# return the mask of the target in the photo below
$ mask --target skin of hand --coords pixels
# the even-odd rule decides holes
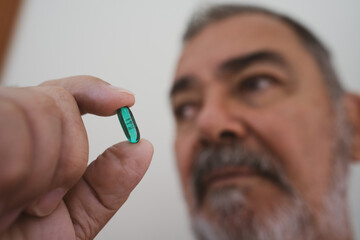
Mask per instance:
[[[132,94],[123,89],[112,86],[100,79],[89,76],[79,76],[45,82],[37,87],[16,88],[0,87],[0,239],[93,239],[127,199],[130,193],[142,178],[149,166],[153,153],[153,148],[150,142],[143,139],[136,144],[121,142],[110,147],[88,166],[88,156],[89,150],[87,136],[81,115],[87,113],[103,116],[113,115],[119,107],[134,105],[135,98]]]

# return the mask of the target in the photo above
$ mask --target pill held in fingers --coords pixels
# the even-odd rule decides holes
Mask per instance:
[[[131,111],[128,107],[123,107],[117,110],[117,112],[118,118],[122,127],[123,130],[129,142],[133,143],[137,143],[139,141],[140,137],[140,133],[137,126],[136,122]]]

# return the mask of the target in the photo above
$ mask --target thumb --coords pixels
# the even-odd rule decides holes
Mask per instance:
[[[79,239],[93,239],[97,234],[122,205],[126,200],[131,192],[140,181],[145,173],[150,163],[153,153],[153,148],[150,142],[143,139],[135,145],[128,142],[123,142],[115,145],[109,148],[93,162],[89,165],[84,175],[81,179],[68,193],[65,197],[65,202],[67,206],[74,225],[75,233]]]

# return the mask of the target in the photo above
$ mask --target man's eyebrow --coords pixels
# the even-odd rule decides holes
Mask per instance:
[[[219,66],[217,70],[217,74],[221,75],[229,73],[233,73],[238,72],[243,70],[247,67],[253,64],[260,62],[268,62],[277,65],[279,65],[289,70],[290,68],[283,56],[275,52],[267,50],[255,52],[244,56],[238,56],[230,59],[224,62]],[[176,80],[172,87],[170,91],[170,98],[181,92],[187,91],[189,89],[197,82],[196,78],[190,75],[184,76]]]
[[[197,82],[195,78],[191,76],[185,76],[176,80],[172,87],[170,91],[170,98],[171,98],[175,95],[181,92],[183,92],[189,89],[190,88]]]
[[[288,69],[289,67],[283,56],[275,52],[264,50],[265,51],[261,51],[249,54],[248,55],[235,57],[231,59],[226,61],[219,66],[217,73],[221,75],[225,73],[229,73],[238,72],[243,70],[247,67],[255,63],[262,62],[268,62],[274,64],[279,65]]]

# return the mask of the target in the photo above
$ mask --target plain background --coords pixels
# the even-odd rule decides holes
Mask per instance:
[[[96,239],[138,239],[176,240],[193,239],[191,234],[185,206],[183,202],[174,162],[173,145],[174,125],[172,120],[168,97],[172,76],[181,47],[180,39],[186,23],[194,9],[205,4],[205,1],[185,0],[180,1],[160,0],[145,1],[97,0],[64,0],[60,1],[38,0],[29,0],[24,2],[13,41],[2,78],[4,85],[17,86],[36,85],[46,80],[81,74],[93,75],[101,78],[113,84],[128,89],[136,94],[136,103],[133,110],[143,137],[151,140],[155,148],[153,161],[148,172],[125,204],[100,233]],[[359,65],[360,47],[360,0],[322,0],[312,1],[280,0],[259,0],[250,2],[268,7],[292,16],[311,28],[329,47],[333,53],[334,62],[347,89],[360,93],[360,69]],[[85,115],[84,121],[87,128],[90,144],[90,159],[94,159],[109,146],[125,139],[116,117],[100,117]],[[357,184],[360,180],[360,167],[352,167],[350,186],[350,204],[354,230],[360,240],[360,188]]]

